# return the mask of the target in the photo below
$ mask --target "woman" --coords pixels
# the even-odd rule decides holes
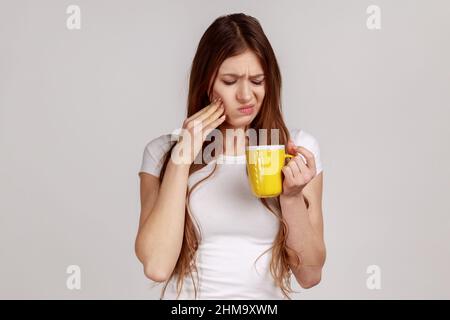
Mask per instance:
[[[280,101],[281,76],[274,52],[259,23],[255,18],[244,14],[221,16],[212,23],[201,38],[191,69],[186,118],[182,128],[189,134],[201,129],[202,135],[194,135],[194,142],[187,139],[172,142],[170,133],[151,140],[146,146],[139,175],[141,180],[141,213],[136,242],[136,254],[143,265],[146,276],[155,282],[165,282],[160,299],[290,299],[292,273],[303,288],[309,288],[319,283],[325,259],[325,246],[323,238],[322,205],[322,168],[318,143],[312,135],[300,129],[288,130],[283,120]],[[279,131],[279,144],[285,145],[288,153],[295,155],[283,168],[283,192],[277,197],[258,199],[251,194],[247,178],[244,149],[237,147],[249,145],[246,137],[241,135],[230,137],[224,134],[225,144],[209,163],[195,161],[211,143],[206,137],[214,130],[249,129]],[[175,146],[184,147],[185,162],[173,161]],[[268,141],[271,145],[271,134],[267,133]]]

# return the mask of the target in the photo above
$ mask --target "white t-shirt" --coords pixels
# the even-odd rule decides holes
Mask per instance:
[[[188,180],[189,188],[212,171],[217,161],[216,172],[197,186],[191,194],[190,201],[191,212],[200,228],[202,239],[198,248],[196,261],[200,284],[194,273],[197,289],[197,299],[285,299],[280,288],[276,286],[269,269],[271,257],[270,250],[260,257],[255,265],[255,260],[265,251],[271,247],[279,229],[279,220],[251,192],[246,173],[245,156],[234,156],[220,155],[217,160],[213,160],[203,168],[193,173]],[[162,166],[162,157],[172,145],[170,134],[165,134],[154,139],[145,146],[140,172],[145,172],[158,177]],[[318,141],[311,135],[300,128],[289,132],[296,145],[305,147],[314,154],[318,175],[322,170],[322,166]],[[194,288],[190,275],[185,278],[179,299],[194,299]],[[163,299],[177,299],[176,284],[177,276],[174,276],[169,283]]]

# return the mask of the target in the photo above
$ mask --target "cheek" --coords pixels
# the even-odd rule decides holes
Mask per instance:
[[[216,85],[215,84],[213,93],[214,97],[221,97],[224,102],[225,108],[229,107],[227,106],[233,105],[234,98],[235,96],[235,91],[230,87],[218,85]]]
[[[262,90],[258,90],[256,94],[257,104],[257,109],[256,113],[259,113],[262,107],[262,104],[265,96],[265,92],[264,87]]]
[[[257,94],[258,98],[263,99],[265,95],[265,89],[263,88],[259,90],[258,89]]]
[[[256,96],[259,103],[261,104],[265,96],[265,89],[263,88],[256,91]]]
[[[220,84],[217,80],[213,88],[213,93],[214,97],[219,97],[223,98],[227,95],[227,91],[225,87],[221,85]]]

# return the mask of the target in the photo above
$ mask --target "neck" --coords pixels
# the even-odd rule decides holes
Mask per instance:
[[[245,154],[245,147],[247,144],[247,139],[245,131],[247,127],[235,127],[231,126],[224,124],[219,128],[222,134],[223,140],[223,155],[237,156]],[[229,129],[229,132],[227,136],[226,130]]]

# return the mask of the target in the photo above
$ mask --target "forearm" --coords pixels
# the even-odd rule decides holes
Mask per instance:
[[[181,249],[184,231],[185,213],[185,200],[189,170],[189,166],[176,164],[169,160],[166,169],[166,171],[159,190],[158,197],[152,210],[139,232],[137,243],[137,253],[140,260],[146,269],[146,275],[148,273],[167,276],[174,268]]]
[[[298,197],[288,197],[280,196],[280,201],[283,218],[284,218],[288,226],[288,230],[287,245],[291,248],[296,251],[299,258],[301,266],[317,267],[321,269],[325,261],[325,246],[322,238],[318,231],[314,229],[311,223],[305,201],[304,197],[301,193]]]

